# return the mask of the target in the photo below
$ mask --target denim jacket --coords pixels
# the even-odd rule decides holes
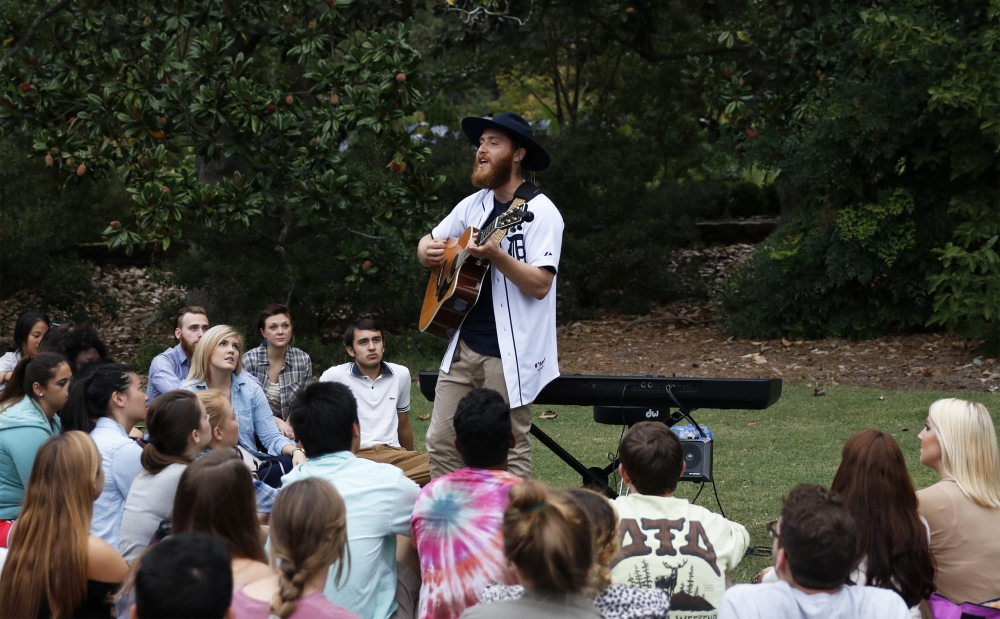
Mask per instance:
[[[278,456],[286,445],[295,445],[292,441],[283,436],[278,429],[263,390],[246,372],[237,375],[233,373],[231,391],[232,405],[239,421],[239,445],[254,452],[258,451],[255,436],[259,438],[269,454]],[[203,381],[195,384],[185,383],[181,388],[196,392],[208,389],[207,382]]]

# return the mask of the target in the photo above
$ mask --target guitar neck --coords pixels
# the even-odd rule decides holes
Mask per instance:
[[[517,198],[512,203],[508,210],[485,227],[480,232],[476,244],[481,245],[490,239],[499,244],[503,239],[507,232],[507,228],[496,229],[498,223],[504,216],[513,212],[520,208],[525,202],[522,198]]]

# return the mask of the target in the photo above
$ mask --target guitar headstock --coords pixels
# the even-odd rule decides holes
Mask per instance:
[[[527,205],[525,204],[518,208],[504,213],[496,220],[495,227],[496,230],[504,230],[523,223],[533,221],[534,214],[527,209]]]

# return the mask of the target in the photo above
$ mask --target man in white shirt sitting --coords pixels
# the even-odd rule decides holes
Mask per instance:
[[[350,388],[357,402],[361,433],[358,457],[396,466],[410,479],[422,487],[430,481],[429,457],[427,453],[414,451],[412,430],[409,418],[411,381],[409,370],[404,366],[383,361],[384,341],[381,331],[372,319],[360,319],[351,324],[344,333],[343,339],[347,352],[355,361],[329,368],[321,375],[320,382],[338,382]]]
[[[873,587],[846,585],[847,578],[854,566],[856,543],[855,522],[849,511],[836,494],[818,485],[801,484],[794,487],[784,500],[780,520],[768,524],[768,530],[773,538],[773,554],[775,569],[780,581],[776,583],[736,585],[724,594],[717,619],[908,619],[909,612],[903,599],[894,591]]]

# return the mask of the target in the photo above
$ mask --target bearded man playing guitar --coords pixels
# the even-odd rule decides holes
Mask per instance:
[[[564,223],[556,207],[538,188],[522,179],[522,171],[540,171],[549,167],[549,155],[535,142],[531,126],[516,113],[504,113],[492,118],[467,117],[461,122],[464,133],[477,148],[471,182],[481,190],[460,202],[418,245],[418,258],[423,266],[442,268],[446,263],[445,251],[469,226],[480,230],[506,212],[516,198],[526,201],[529,214],[497,243],[498,235],[466,247],[471,261],[488,261],[490,266],[479,289],[479,298],[457,330],[449,329],[450,343],[440,367],[431,422],[425,439],[433,479],[464,467],[455,445],[453,418],[459,400],[474,388],[491,388],[501,393],[510,405],[515,444],[508,454],[508,471],[527,480],[531,474],[531,454],[528,436],[532,421],[530,404],[547,383],[559,376],[556,342],[556,280]]]

